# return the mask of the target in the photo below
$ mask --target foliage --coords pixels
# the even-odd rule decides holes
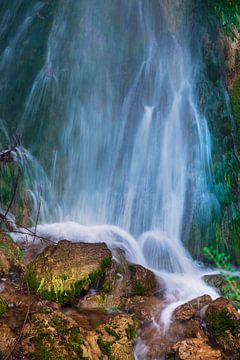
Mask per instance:
[[[206,247],[202,250],[206,258],[210,261],[214,263],[214,265],[221,269],[221,273],[222,277],[226,280],[226,286],[224,286],[223,291],[225,296],[229,298],[231,300],[236,301],[236,305],[240,308],[240,284],[238,280],[234,274],[234,269],[230,261],[230,256],[226,255],[224,252],[220,252],[212,247]]]
[[[139,281],[137,281],[135,285],[135,289],[134,290],[136,295],[142,296],[146,295],[146,290],[142,283]]]
[[[97,342],[98,345],[102,353],[108,357],[109,358],[111,358],[111,343],[107,341],[104,341],[101,336],[99,336]]]
[[[136,335],[136,331],[134,327],[135,326],[133,326],[129,324],[128,323],[128,327],[126,329],[126,334],[129,340],[130,339],[135,339]]]
[[[237,31],[240,31],[240,4],[238,0],[208,0],[208,4],[214,11],[218,17],[221,25],[223,29],[227,36],[234,37],[234,33],[233,28],[235,27]]]
[[[239,125],[240,123],[240,78],[239,78],[234,82],[233,87],[231,91],[231,97],[232,101],[233,109],[236,119]]]
[[[7,309],[7,305],[5,301],[6,300],[3,300],[0,296],[0,317],[5,313]]]

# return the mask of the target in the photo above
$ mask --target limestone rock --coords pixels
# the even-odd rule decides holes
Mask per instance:
[[[84,354],[90,359],[96,360],[101,358],[106,359],[133,360],[133,347],[136,336],[136,331],[138,327],[138,323],[131,315],[125,314],[118,314],[120,315],[113,316],[108,323],[98,326],[96,330],[88,333],[85,339],[88,344],[88,351]]]
[[[42,309],[42,311],[32,316],[30,323],[26,324],[23,330],[23,335],[24,339],[21,345],[22,351],[26,358],[32,358],[36,360],[49,359],[49,360],[58,359],[82,359],[84,352],[84,342],[81,330],[76,322],[70,317],[68,317],[58,311],[54,311],[47,307]]]
[[[175,351],[175,359],[180,360],[219,360],[223,359],[220,351],[216,350],[209,346],[206,342],[206,340],[197,338],[192,338],[194,339],[188,339],[181,341],[177,342],[173,347],[174,353]],[[168,355],[167,359],[171,359],[170,355]]]
[[[104,243],[91,244],[85,243],[74,243],[64,240],[55,245],[50,245],[32,262],[28,268],[26,275],[26,279],[31,289],[32,289],[44,298],[56,301],[62,304],[68,303],[76,296],[80,294],[83,289],[88,290],[91,284],[94,284],[103,274],[105,269],[111,262],[111,253]]]
[[[181,305],[175,309],[172,315],[172,319],[177,320],[188,320],[199,315],[200,310],[205,306],[212,302],[211,296],[207,295],[203,295],[186,303],[182,305]]]
[[[209,305],[206,311],[204,319],[206,323],[207,329],[211,338],[215,340],[217,344],[226,350],[238,355],[240,358],[240,316],[238,312],[232,304],[226,299],[222,298],[218,298]]]
[[[11,329],[5,324],[0,324],[0,335],[1,333],[0,340],[0,358],[4,358],[7,357],[13,348],[15,342],[17,337],[15,335]]]

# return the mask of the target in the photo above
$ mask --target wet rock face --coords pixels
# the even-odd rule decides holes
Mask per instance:
[[[172,315],[172,319],[175,320],[189,320],[194,317],[196,317],[200,315],[200,310],[205,306],[211,303],[212,301],[211,297],[208,295],[204,295],[192,300],[185,304],[181,305],[175,309]]]
[[[240,356],[240,316],[238,312],[232,304],[226,299],[222,298],[218,298],[218,299],[209,304],[204,317],[204,321],[206,322],[207,329],[211,338],[223,349],[239,356]],[[235,357],[232,358],[235,359]]]
[[[107,309],[116,308],[123,308],[131,304],[133,306],[137,305],[139,299],[144,300],[154,295],[159,288],[163,288],[163,285],[159,284],[153,272],[140,265],[129,263],[126,259],[123,251],[119,250],[117,261],[113,260],[111,266],[106,269],[104,274],[103,281],[100,287],[100,292],[96,294],[87,296],[83,299],[80,299],[78,306],[81,307],[90,309],[103,308]]]
[[[111,264],[111,253],[104,243],[93,244],[79,243],[74,243],[64,240],[55,245],[50,245],[32,262],[28,268],[26,275],[26,279],[30,288],[46,299],[57,301],[62,304],[69,303],[75,296],[80,294],[84,288],[86,291],[92,283],[93,285],[103,274],[106,267]]]

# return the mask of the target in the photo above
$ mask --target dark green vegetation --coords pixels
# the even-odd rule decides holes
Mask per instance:
[[[108,356],[109,360],[111,357],[111,343],[107,341],[104,341],[101,336],[99,336],[97,342],[98,345],[101,351],[104,355]]]
[[[208,0],[209,5],[214,11],[217,15],[221,25],[223,28],[226,34],[234,38],[234,34],[233,27],[235,27],[237,31],[240,31],[240,5],[238,0]]]
[[[5,301],[0,297],[0,317],[5,313],[7,309],[7,305]]]
[[[233,108],[234,114],[238,124],[239,127],[240,125],[240,78],[238,78],[234,83],[232,88],[231,91],[231,96]]]
[[[236,321],[236,320],[231,318],[231,316],[226,309],[223,309],[222,312],[218,312],[213,314],[208,314],[207,316],[208,322],[212,325],[210,326],[211,330],[212,334],[213,333],[216,340],[221,340],[221,338],[225,336],[225,331],[230,331],[234,336],[237,335],[239,329],[239,325]]]
[[[141,296],[146,295],[146,290],[144,286],[140,281],[137,281],[135,285],[135,289],[134,290],[136,295],[137,295]]]

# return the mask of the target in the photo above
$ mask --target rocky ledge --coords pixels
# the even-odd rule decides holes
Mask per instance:
[[[229,359],[236,360],[240,358],[240,321],[238,312],[230,301],[221,297],[214,301],[207,295],[202,296],[176,308],[172,315],[172,321],[167,331],[163,332],[160,326],[156,328],[162,310],[166,304],[164,282],[153,274],[149,269],[128,262],[123,251],[119,250],[113,255],[104,243],[95,244],[75,243],[65,240],[55,245],[41,246],[38,251],[28,246],[24,250],[14,243],[6,235],[0,234],[0,260],[4,259],[1,264],[0,293],[0,359],[47,359],[51,360],[90,359],[110,359],[133,360],[136,341],[144,350],[140,352],[139,359],[167,359],[202,360]]]

